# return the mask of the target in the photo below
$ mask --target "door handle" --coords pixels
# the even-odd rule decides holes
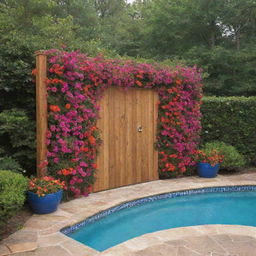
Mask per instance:
[[[141,125],[137,127],[137,131],[139,132],[143,132],[141,131],[143,130]]]

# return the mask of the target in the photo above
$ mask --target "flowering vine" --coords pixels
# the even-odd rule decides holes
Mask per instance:
[[[186,172],[189,166],[194,166],[193,155],[197,147],[200,129],[201,77],[195,68],[188,68],[178,67],[175,71],[147,64],[138,64],[131,61],[107,60],[102,57],[90,58],[78,52],[65,52],[53,49],[45,52],[48,56],[48,71],[47,85],[49,110],[47,140],[48,152],[48,168],[51,174],[65,180],[68,185],[68,190],[76,196],[88,194],[94,181],[94,173],[97,168],[95,161],[98,147],[101,143],[100,134],[96,126],[99,110],[98,100],[102,97],[104,91],[110,86],[116,86],[126,88],[151,88],[157,90],[159,98],[158,132],[156,146],[159,152],[159,171],[162,176],[173,176]]]

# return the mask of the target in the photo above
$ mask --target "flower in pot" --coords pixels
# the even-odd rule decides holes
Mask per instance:
[[[66,189],[65,182],[58,179],[54,179],[53,177],[49,176],[45,176],[41,178],[31,178],[29,181],[27,195],[28,202],[30,206],[33,211],[34,212],[38,214],[44,214],[51,213],[57,210],[57,208],[62,198],[63,189]]]
[[[214,149],[210,151],[197,150],[195,155],[195,159],[198,164],[197,165],[197,170],[200,177],[209,178],[217,177],[216,176],[220,167],[220,164],[223,160],[224,156],[218,153],[217,150]]]

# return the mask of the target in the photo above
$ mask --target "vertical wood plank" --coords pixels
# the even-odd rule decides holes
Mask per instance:
[[[133,184],[133,172],[135,168],[135,164],[133,159],[133,155],[137,153],[135,152],[134,151],[134,137],[133,132],[135,128],[135,126],[133,122],[133,107],[130,107],[134,105],[134,90],[130,90],[129,93],[127,90],[126,95],[125,105],[126,115],[126,145],[125,143],[126,151],[126,174],[127,172],[126,179],[127,185]]]
[[[146,133],[142,135],[142,146],[143,144],[142,153],[142,157],[143,155],[142,162],[142,180],[145,181],[149,181],[150,179],[150,171],[151,165],[150,167],[150,162],[152,158],[152,145],[153,145],[151,137],[154,136],[150,128],[153,126],[152,112],[150,111],[150,107],[152,104],[150,97],[154,92],[150,90],[146,89],[144,93],[143,92],[141,97],[142,101],[143,108],[142,119],[142,125],[143,129],[142,133]]]
[[[132,184],[135,184],[137,181],[137,166],[139,157],[138,155],[139,153],[137,147],[137,104],[138,104],[137,97],[137,91],[136,89],[131,91],[130,96],[132,101],[132,105],[130,106],[131,110],[131,145],[132,143],[131,154],[132,168],[130,171],[129,169],[132,182]]]
[[[43,163],[47,160],[47,147],[46,143],[47,123],[47,90],[46,86],[47,68],[47,56],[41,51],[36,51],[36,72],[37,70],[36,77],[36,121],[37,129],[36,133],[37,143],[37,176],[41,177],[46,175],[47,169],[46,167],[43,167]]]
[[[125,89],[119,89],[121,90],[120,97],[119,105],[120,113],[120,125],[119,132],[120,142],[119,147],[120,151],[119,158],[119,164],[120,172],[117,174],[119,177],[120,186],[123,186],[127,184],[127,180],[129,178],[125,176],[127,176],[126,165],[126,156],[127,152],[126,147],[127,127],[126,129],[127,123],[126,118],[126,105],[125,103],[127,99],[127,95],[128,97],[130,96],[126,94],[128,93],[123,90]]]
[[[114,97],[115,107],[116,113],[113,121],[115,124],[116,144],[115,150],[116,156],[116,167],[114,168],[115,176],[115,187],[121,186],[121,178],[122,170],[124,166],[121,165],[121,157],[123,153],[122,138],[123,131],[122,122],[122,118],[121,103],[123,100],[124,93],[121,88],[117,88],[117,90],[114,90]]]
[[[154,111],[152,112],[154,113],[153,116],[154,120],[153,125],[154,142],[156,142],[157,129],[158,111],[158,103],[159,97],[157,93],[156,92],[153,96],[153,103],[152,103]],[[154,149],[153,159],[154,157],[153,169],[152,180],[154,180],[159,179],[158,166],[158,151],[157,151],[154,146],[153,151]]]
[[[153,101],[154,93],[153,94],[150,90],[147,96],[147,103],[148,101],[147,107],[149,115],[147,115],[147,121],[145,121],[149,124],[152,124],[154,121],[153,105]],[[153,168],[153,164],[154,158],[153,153],[154,155],[154,149],[153,147],[149,147],[147,153],[148,164],[147,169],[148,167],[147,175],[147,179],[148,181],[152,180]],[[147,136],[148,142],[147,140],[148,145],[154,145],[154,136],[155,136],[153,127],[155,126],[153,125],[147,125],[148,129],[147,134],[148,132],[148,138]]]
[[[141,126],[142,126],[142,111],[143,107],[142,100],[142,93],[141,95],[142,90],[138,89],[136,91],[136,103],[137,101],[136,108],[136,128],[134,132],[136,133],[136,149],[137,153],[136,166],[136,183],[137,183],[141,182],[142,178],[142,163],[143,159],[142,148],[143,145],[142,144],[143,133],[142,132],[138,132],[138,127]]]
[[[109,177],[109,188],[114,188],[115,186],[117,177],[115,177],[115,171],[117,159],[117,153],[115,149],[117,146],[117,137],[116,130],[115,117],[117,111],[116,108],[116,104],[115,104],[118,99],[114,99],[115,95],[115,91],[114,88],[109,88],[109,124],[108,124],[110,128],[109,139]]]

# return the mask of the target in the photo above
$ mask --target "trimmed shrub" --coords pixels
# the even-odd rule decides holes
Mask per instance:
[[[215,141],[222,141],[235,147],[240,153],[244,155],[249,164],[256,164],[256,97],[204,97],[202,106],[201,107],[201,111],[203,115],[202,122],[201,143],[202,145],[208,142]]]
[[[237,151],[235,147],[227,144],[223,142],[217,141],[213,141],[215,142],[210,142],[205,144],[203,148],[203,151],[206,152],[210,152],[215,149],[219,154],[224,155],[224,159],[222,163],[221,161],[221,169],[235,169],[239,167],[243,167],[246,163],[244,156]]]
[[[12,216],[23,206],[25,199],[25,192],[27,189],[27,179],[21,174],[16,173],[8,170],[0,170],[0,226],[2,226],[5,221]]]

